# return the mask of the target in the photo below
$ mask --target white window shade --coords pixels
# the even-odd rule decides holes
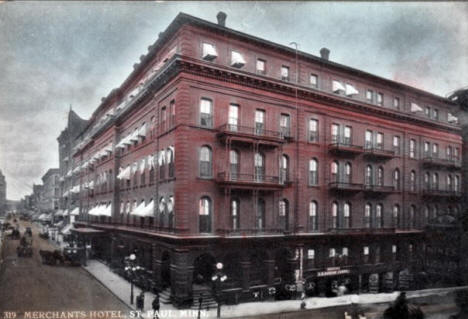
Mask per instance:
[[[333,92],[346,91],[346,89],[341,82],[334,80],[332,82],[332,88]]]
[[[162,165],[164,165],[165,157],[165,151],[163,150],[159,152],[158,160],[158,164],[161,166]]]
[[[241,67],[245,65],[246,63],[245,59],[243,57],[239,52],[233,51],[231,53],[231,65],[235,67]]]
[[[129,140],[131,141],[129,142],[137,142],[138,140],[139,130],[134,130],[134,131],[131,135]]]
[[[112,143],[108,145],[104,148],[104,152],[111,153],[112,153]]]
[[[139,215],[143,217],[149,217],[153,216],[154,205],[154,201],[152,199],[149,204],[144,207],[140,212],[139,210]]]
[[[142,137],[146,137],[147,131],[147,125],[146,123],[144,124],[139,128],[138,132],[138,136]]]
[[[346,84],[345,87],[345,93],[347,96],[351,96],[354,95],[359,94],[359,92],[354,86],[350,84]]]
[[[143,201],[130,213],[133,215],[140,215],[143,211],[145,207],[145,201]]]
[[[448,122],[451,123],[458,123],[458,117],[453,116],[451,113],[448,113]]]
[[[131,145],[132,143],[131,139],[132,135],[131,133],[130,135],[129,135],[122,140],[122,143],[125,145]]]
[[[88,188],[92,190],[94,189],[94,181],[92,181],[88,184]]]
[[[153,155],[149,155],[147,158],[147,161],[150,169],[153,169],[155,166],[155,157]]]
[[[141,175],[145,170],[146,168],[146,158],[143,158],[140,162],[140,164],[139,169]]]
[[[130,166],[125,167],[127,168],[121,169],[121,170],[117,176],[118,179],[125,180],[130,180]]]
[[[216,50],[214,46],[210,44],[206,43],[203,43],[203,59],[210,60],[211,60],[215,59],[218,55]]]
[[[416,112],[422,112],[423,110],[419,105],[413,102],[411,104],[411,112],[415,113]]]
[[[73,209],[70,213],[71,216],[75,216],[79,215],[79,208],[77,207]]]

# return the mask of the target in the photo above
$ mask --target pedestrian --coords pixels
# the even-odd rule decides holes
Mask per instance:
[[[144,291],[140,291],[142,292],[137,296],[136,301],[137,310],[141,311],[141,313],[143,312],[144,308]]]
[[[158,292],[156,292],[155,296],[152,303],[153,314],[153,318],[155,318],[159,319],[158,313],[160,309],[160,302]]]

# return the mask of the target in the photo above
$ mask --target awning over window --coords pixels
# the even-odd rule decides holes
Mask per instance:
[[[70,213],[71,216],[78,216],[79,214],[79,208],[77,207],[73,209]]]
[[[234,51],[232,51],[231,58],[231,65],[237,67],[241,67],[246,64],[246,62],[242,55],[238,52]]]
[[[423,110],[419,105],[413,102],[411,104],[411,112],[422,112]]]
[[[149,217],[153,216],[154,205],[154,201],[152,200],[151,199],[150,203],[143,208],[138,212],[138,215],[142,217]]]
[[[359,92],[354,86],[350,84],[346,84],[345,87],[345,93],[347,96],[351,96],[354,95],[359,94]]]
[[[333,92],[346,91],[346,89],[341,82],[335,80],[334,79],[332,83],[333,89],[332,87]]]
[[[453,116],[451,113],[448,113],[448,122],[451,123],[458,123],[458,117]]]
[[[142,210],[145,208],[145,201],[142,201],[137,207],[137,208],[133,210],[130,214],[135,215],[140,215]]]
[[[125,180],[129,180],[131,175],[130,166],[125,167],[127,168],[122,169],[122,167],[117,177],[118,179]]]

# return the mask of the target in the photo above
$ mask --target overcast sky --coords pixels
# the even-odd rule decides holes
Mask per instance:
[[[70,105],[81,117],[88,118],[101,101],[113,88],[118,87],[132,70],[133,65],[180,11],[214,22],[218,11],[227,12],[227,27],[286,45],[293,41],[299,43],[299,49],[319,56],[320,47],[329,47],[331,60],[443,95],[457,88],[468,85],[468,5],[463,3],[389,3],[249,2],[90,2],[0,2],[0,168],[6,176],[8,185],[7,195],[8,199],[18,199],[31,192],[33,183],[38,183],[48,168],[58,167],[58,148],[56,139],[66,124],[66,115]]]

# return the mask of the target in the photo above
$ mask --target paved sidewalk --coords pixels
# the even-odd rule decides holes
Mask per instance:
[[[232,306],[226,305],[222,305],[222,318],[236,318],[247,316],[263,315],[277,313],[299,311],[301,300],[285,300],[287,301],[256,302],[244,303]],[[130,307],[135,309],[135,305],[130,305],[130,283],[123,278],[112,272],[107,266],[100,262],[95,260],[89,260],[88,265],[85,269],[119,298]],[[359,305],[390,302],[395,300],[399,292],[390,293],[350,295],[330,298],[322,297],[313,297],[305,299],[306,305],[306,309],[316,309],[337,306],[342,306],[351,305],[353,296],[357,296]],[[171,305],[161,304],[161,313],[160,318],[197,318],[197,312],[190,310],[179,310]],[[468,286],[450,288],[430,289],[415,291],[408,291],[407,295],[408,299],[430,296],[442,296],[454,291],[462,289],[468,289]],[[151,304],[155,294],[145,292],[145,311],[151,311]],[[208,311],[204,310],[201,314],[201,318],[216,318],[216,309],[211,309]],[[140,289],[134,287],[134,294],[135,298],[140,292]],[[150,313],[146,313],[142,318],[151,318]]]

